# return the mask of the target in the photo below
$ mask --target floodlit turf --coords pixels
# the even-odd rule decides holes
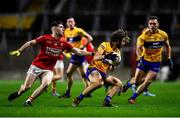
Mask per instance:
[[[102,102],[105,95],[105,91],[104,87],[101,88],[95,91],[92,98],[85,98],[78,107],[74,108],[71,106],[72,100],[76,96],[82,91],[83,85],[81,81],[75,81],[72,90],[72,97],[69,99],[60,99],[51,95],[51,91],[49,86],[48,92],[43,94],[37,99],[33,103],[34,107],[24,107],[23,104],[26,99],[31,93],[34,88],[40,83],[37,81],[33,88],[18,98],[11,102],[7,101],[8,95],[19,88],[22,81],[18,80],[0,80],[0,117],[12,117],[14,116],[19,117],[23,116],[23,117],[27,116],[46,117],[57,117],[55,116],[62,117],[62,116],[69,117],[77,116],[88,117],[94,116],[97,117],[108,117],[112,116],[117,117],[124,117],[131,116],[135,117],[140,116],[150,116],[165,117],[180,116],[180,82],[167,83],[153,82],[150,87],[151,91],[156,94],[156,97],[139,96],[135,105],[132,105],[127,102],[127,100],[131,94],[131,90],[128,90],[128,92],[120,95],[121,96],[115,96],[112,100],[114,104],[118,105],[120,107],[114,108],[108,108],[102,107]],[[58,82],[57,84],[59,92],[62,94],[65,90],[66,86],[66,82]]]

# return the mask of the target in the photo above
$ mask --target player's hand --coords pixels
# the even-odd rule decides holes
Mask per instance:
[[[69,59],[71,58],[71,54],[69,53],[63,53],[66,58]]]
[[[11,55],[20,56],[20,54],[21,54],[19,50],[15,50],[17,51],[11,51],[9,54]]]
[[[114,53],[112,52],[109,53],[104,56],[104,59],[108,59],[113,60],[118,56],[116,54],[112,54]]]
[[[170,68],[171,70],[173,67],[173,62],[171,58],[170,57],[167,61]]]

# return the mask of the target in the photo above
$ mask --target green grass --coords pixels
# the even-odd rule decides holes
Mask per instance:
[[[14,116],[19,117],[24,116],[49,117],[53,117],[57,116],[60,117],[64,116],[67,117],[71,117],[75,116],[90,117],[94,116],[97,117],[125,117],[132,116],[134,117],[141,116],[155,117],[153,116],[162,117],[171,117],[176,116],[180,117],[180,82],[168,83],[153,82],[150,87],[151,91],[156,94],[156,97],[139,96],[135,105],[132,105],[127,102],[127,100],[131,94],[130,90],[126,93],[119,95],[121,96],[116,96],[112,98],[113,103],[120,107],[114,108],[108,108],[102,107],[102,102],[104,98],[105,94],[104,87],[97,90],[93,93],[93,97],[84,99],[78,107],[74,108],[71,105],[73,97],[74,98],[83,90],[83,86],[81,81],[75,81],[72,90],[72,98],[68,99],[60,99],[56,97],[51,96],[50,87],[48,88],[48,92],[43,94],[37,99],[33,102],[34,107],[24,107],[23,104],[28,97],[39,83],[39,81],[32,87],[33,88],[15,100],[11,102],[7,101],[7,96],[11,93],[19,88],[22,81],[18,80],[0,80],[0,117],[12,117]],[[57,82],[58,89],[62,94],[65,90],[66,86],[66,82]]]

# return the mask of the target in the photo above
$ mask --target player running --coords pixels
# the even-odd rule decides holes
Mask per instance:
[[[74,18],[68,18],[67,21],[67,27],[65,31],[65,35],[66,39],[72,46],[80,49],[84,49],[93,39],[91,36],[82,29],[75,26],[75,22]],[[76,70],[78,68],[81,74],[81,76],[85,84],[85,87],[88,87],[88,83],[86,79],[85,78],[85,68],[83,64],[83,63],[85,59],[85,57],[76,55],[77,54],[72,53],[71,55],[72,55],[66,72],[67,76],[67,83],[68,81],[67,88],[65,94],[64,94],[60,97],[65,98],[70,98],[71,96],[71,89],[73,82],[72,74],[73,76],[73,74]],[[83,46],[81,41],[82,37],[85,37],[87,40],[85,44]]]
[[[162,55],[163,47],[164,45],[166,48],[167,58],[170,66],[171,68],[173,67],[173,63],[171,57],[171,48],[169,43],[169,39],[167,33],[162,30],[158,29],[159,25],[158,17],[156,16],[152,16],[148,18],[148,30],[144,32],[140,35],[138,39],[136,51],[137,55],[140,59],[136,69],[135,75],[134,79],[132,79],[123,86],[124,91],[126,91],[132,84],[136,84],[139,85],[139,86],[136,91],[128,100],[129,103],[134,104],[137,97],[151,84],[152,80],[156,77],[158,72],[159,72],[162,59]],[[145,72],[147,72],[147,74],[145,77],[144,81],[142,83],[142,79]],[[142,56],[144,57],[141,57],[142,51],[144,51]]]
[[[76,107],[76,105],[77,107],[82,100],[83,100],[86,95],[90,93],[99,88],[105,84],[107,84],[111,86],[111,87],[108,91],[103,103],[103,106],[114,106],[111,104],[111,100],[112,98],[118,91],[122,86],[122,82],[117,78],[113,76],[108,75],[107,72],[108,71],[112,69],[114,67],[106,60],[111,60],[111,61],[115,59],[117,55],[115,54],[114,56],[113,52],[115,52],[119,54],[120,56],[122,46],[125,44],[127,39],[129,39],[126,32],[122,30],[118,30],[114,32],[113,32],[111,36],[111,41],[109,42],[104,42],[99,46],[94,58],[93,62],[90,64],[88,70],[87,68],[86,76],[90,84],[87,88],[85,88],[83,92],[73,101],[72,106]]]
[[[62,22],[54,22],[51,24],[51,28],[52,34],[43,35],[33,40],[27,42],[21,46],[18,50],[10,52],[11,55],[14,55],[19,56],[25,49],[34,45],[38,44],[42,47],[41,48],[39,53],[33,61],[28,71],[27,70],[27,75],[25,80],[23,84],[21,86],[19,90],[9,95],[8,100],[11,101],[20,96],[29,89],[30,89],[33,84],[37,78],[41,80],[41,84],[40,85],[31,95],[25,102],[24,105],[27,106],[33,106],[32,103],[33,99],[34,100],[43,93],[43,92],[48,86],[51,82],[53,75],[53,69],[57,60],[62,52],[66,50],[74,53],[80,56],[91,55],[93,55],[93,53],[84,51],[71,46],[70,44],[64,41],[64,27]]]

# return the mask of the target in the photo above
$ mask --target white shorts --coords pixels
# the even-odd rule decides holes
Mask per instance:
[[[55,65],[54,68],[59,68],[63,69],[64,67],[64,65],[63,60],[57,60]]]
[[[50,70],[48,70],[42,69],[34,65],[31,65],[27,72],[29,74],[31,74],[38,78],[39,78],[40,75],[44,73],[47,73],[46,76],[48,79],[52,79],[53,75],[53,72]]]

